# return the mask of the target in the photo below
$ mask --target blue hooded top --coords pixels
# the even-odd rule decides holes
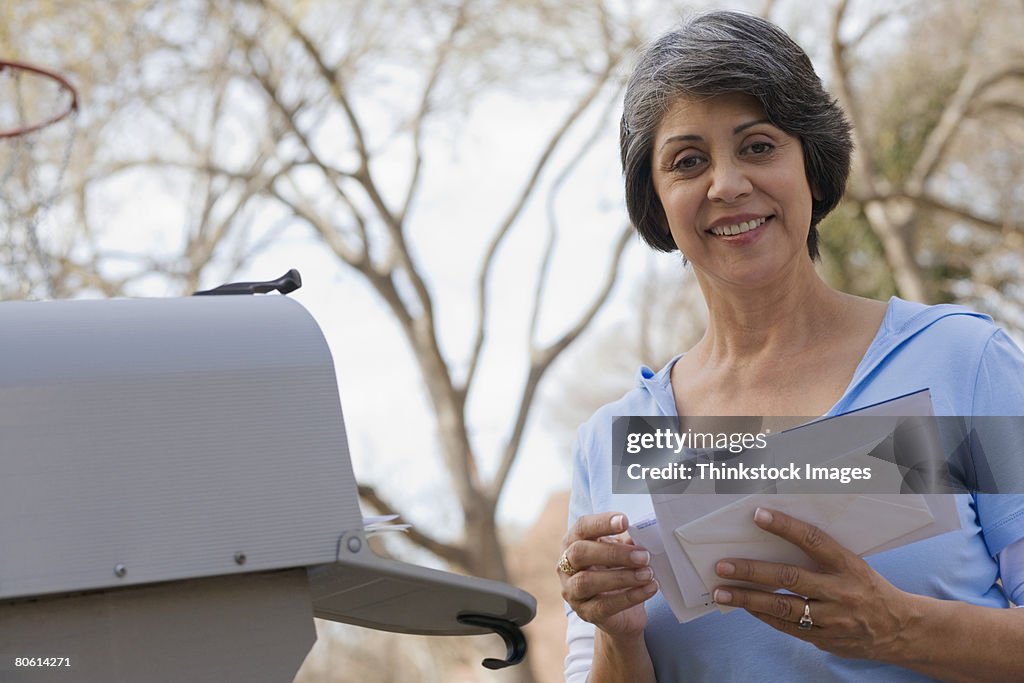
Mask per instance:
[[[892,298],[881,326],[855,371],[851,383],[827,415],[836,415],[928,388],[936,415],[963,416],[1024,415],[1024,354],[989,317],[955,305],[927,306]],[[888,681],[920,681],[931,680],[907,669],[869,660],[842,659],[775,630],[741,610],[709,615],[680,625],[659,593],[647,602],[648,622],[645,636],[659,681],[792,681],[862,681],[870,678]],[[995,607],[1008,607],[1010,598],[1024,603],[1024,577],[1004,577],[1001,587],[997,554],[1024,536],[1024,495],[958,495],[962,529],[872,556],[867,561],[898,588],[913,593]],[[618,400],[602,407],[579,430],[575,447],[573,485],[569,517],[570,524],[580,515],[616,509],[635,521],[652,512],[649,495],[611,493],[611,427],[614,416],[677,415],[669,377],[677,356],[658,372],[642,367],[637,387]],[[593,651],[593,628],[570,612],[568,635],[570,650],[566,663],[566,679],[574,683],[585,681]],[[1014,441],[1024,447],[1024,434]]]

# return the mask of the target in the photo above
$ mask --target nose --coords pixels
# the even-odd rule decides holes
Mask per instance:
[[[717,162],[713,165],[707,195],[709,200],[728,203],[733,202],[749,194],[753,188],[751,181],[742,168],[732,159]]]

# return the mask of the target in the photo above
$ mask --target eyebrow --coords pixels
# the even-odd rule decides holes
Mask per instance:
[[[659,147],[659,152],[665,148],[669,143],[683,141],[695,141],[699,142],[704,140],[703,136],[695,135],[677,135],[669,138]],[[732,130],[732,134],[736,135],[753,126],[764,123],[771,123],[769,119],[765,118],[744,123],[737,126]]]

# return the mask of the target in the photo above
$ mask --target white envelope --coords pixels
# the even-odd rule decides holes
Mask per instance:
[[[955,495],[943,494],[922,494],[932,514],[934,521],[909,533],[867,550],[861,554],[865,557],[952,531],[960,529],[962,525]],[[902,498],[904,494],[878,494],[879,497],[891,497]]]
[[[662,539],[664,549],[680,588],[686,607],[691,608],[712,606],[712,599],[699,576],[674,534],[674,528],[700,518],[733,502],[744,498],[745,494],[714,494],[710,495],[688,494],[651,494],[652,505],[658,520],[657,528]]]
[[[813,568],[817,565],[796,546],[759,528],[753,521],[754,511],[759,507],[775,509],[817,526],[849,550],[858,555],[927,525],[934,520],[923,495],[905,494],[898,496],[875,496],[868,494],[775,495],[771,494],[754,494],[676,528],[674,534],[709,592],[719,585],[750,585],[743,582],[722,579],[713,571],[717,562],[725,558],[746,558]]]
[[[651,554],[650,565],[659,584],[659,590],[679,622],[684,623],[714,611],[714,606],[687,607],[679,583],[665,550],[656,517],[651,515],[631,525],[628,530],[631,537],[637,544],[647,549]]]

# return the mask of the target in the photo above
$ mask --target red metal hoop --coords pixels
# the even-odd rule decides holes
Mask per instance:
[[[7,69],[22,70],[54,81],[63,90],[70,94],[70,99],[67,107],[56,114],[40,122],[7,130],[0,130],[0,139],[15,137],[36,131],[58,122],[65,118],[78,109],[78,96],[77,91],[71,83],[60,74],[50,70],[26,63],[7,60],[0,60],[0,73]]]

